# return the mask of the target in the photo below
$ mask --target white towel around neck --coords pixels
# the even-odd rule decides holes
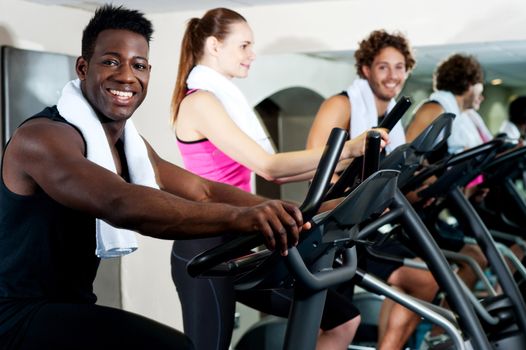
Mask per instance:
[[[430,94],[429,101],[434,101],[438,102],[447,113],[452,113],[456,116],[460,115],[461,112],[455,97],[453,93],[448,91],[438,90]]]
[[[437,101],[447,113],[453,113],[455,117],[452,124],[451,134],[448,138],[448,153],[455,154],[461,152],[466,148],[465,145],[464,132],[471,122],[471,121],[467,119],[467,116],[461,115],[461,111],[454,94],[448,91],[438,90],[430,94],[429,101]]]
[[[493,139],[493,136],[490,130],[489,130],[482,117],[475,109],[469,109],[464,112],[470,117],[470,118],[476,127],[480,135],[483,142],[488,142],[488,141]]]
[[[57,105],[60,115],[80,130],[86,142],[87,148],[87,159],[115,173],[116,169],[106,135],[96,114],[83,95],[80,86],[80,80],[76,79],[67,83],[62,92]],[[127,120],[123,135],[124,147],[131,183],[142,185],[158,189],[152,165],[148,157],[146,146],[131,120]],[[128,230],[114,227],[100,219],[96,219],[96,255],[102,258],[109,258],[121,256],[135,251],[138,246],[135,232]]]
[[[204,90],[211,92],[219,99],[228,114],[238,127],[261,146],[267,153],[274,154],[274,149],[257,116],[240,90],[232,81],[208,66],[200,65],[196,65],[191,71],[187,79],[187,86],[189,90],[197,89]]]
[[[376,106],[374,95],[368,81],[364,79],[355,79],[351,85],[347,90],[351,106],[350,137],[353,138],[359,135],[369,129],[378,126],[378,119],[379,115]],[[388,154],[397,147],[406,143],[405,136],[401,121],[399,121],[393,128],[389,134],[390,143],[385,147]],[[387,113],[393,108],[396,103],[392,98],[388,105]]]

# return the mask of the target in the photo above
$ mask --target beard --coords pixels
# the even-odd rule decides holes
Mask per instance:
[[[386,102],[390,102],[389,101],[400,93],[400,90],[396,90],[394,94],[387,93],[383,93],[382,90],[381,83],[378,83],[372,80],[368,80],[369,85],[375,97],[382,101]]]

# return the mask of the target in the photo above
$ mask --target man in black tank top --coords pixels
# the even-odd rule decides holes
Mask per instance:
[[[149,43],[153,30],[150,22],[139,12],[109,5],[98,9],[83,33],[82,56],[77,59],[76,67],[83,99],[93,109],[104,132],[114,162],[116,174],[87,159],[88,144],[84,135],[60,115],[56,107],[47,108],[26,122],[17,129],[4,151],[0,181],[0,249],[0,349],[85,349],[112,348],[149,349],[192,349],[192,345],[185,336],[173,329],[132,313],[96,305],[92,287],[99,261],[95,254],[95,218],[100,219],[116,227],[129,229],[145,235],[166,239],[180,239],[213,236],[227,233],[240,234],[262,232],[269,247],[279,249],[285,254],[288,244],[294,244],[303,225],[301,214],[296,206],[280,201],[268,201],[227,185],[207,181],[161,159],[149,144],[145,144],[160,190],[130,183],[128,177],[128,162],[120,144],[126,123],[145,98],[150,72],[148,60]]]

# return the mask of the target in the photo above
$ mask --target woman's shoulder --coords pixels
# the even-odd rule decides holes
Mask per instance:
[[[181,108],[191,108],[194,106],[198,106],[202,107],[205,106],[209,108],[220,105],[218,98],[212,92],[205,90],[193,90],[191,93],[187,94],[181,102]]]
[[[193,90],[189,90],[183,100],[183,101],[188,100],[202,99],[211,98],[215,98],[217,99],[213,92],[207,90],[199,89],[191,89]]]

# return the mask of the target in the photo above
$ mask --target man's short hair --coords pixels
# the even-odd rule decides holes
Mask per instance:
[[[371,66],[374,59],[383,48],[392,47],[398,50],[403,55],[405,60],[406,70],[409,71],[413,68],[416,62],[414,58],[413,53],[408,41],[405,36],[398,32],[391,34],[383,30],[375,30],[365,39],[360,42],[358,50],[354,53],[355,61],[355,66],[357,69],[358,76],[365,79],[362,70],[362,66]]]
[[[461,95],[467,91],[473,85],[479,83],[483,83],[483,71],[481,66],[477,59],[473,55],[457,54],[453,54],[440,63],[435,71],[434,76],[435,89],[440,90],[448,91],[456,95]]]
[[[136,10],[131,10],[120,6],[116,7],[108,4],[97,9],[93,17],[83,31],[82,42],[82,56],[88,61],[93,54],[97,37],[103,30],[116,29],[127,30],[142,35],[149,45],[153,32],[153,27],[151,22],[145,18],[144,14]]]
[[[512,101],[509,105],[508,114],[509,112],[509,118],[511,122],[518,126],[526,125],[526,96],[519,96]]]

